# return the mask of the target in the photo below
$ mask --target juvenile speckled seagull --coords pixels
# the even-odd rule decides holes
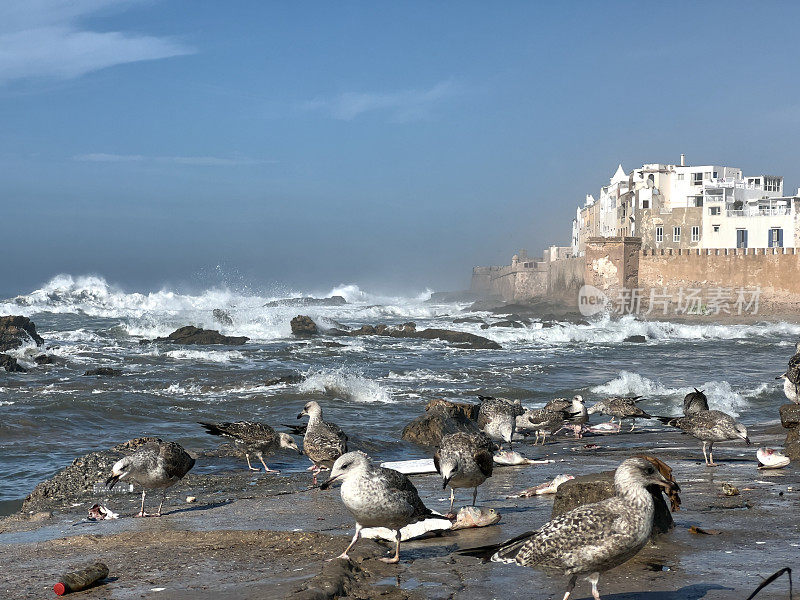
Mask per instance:
[[[491,477],[494,463],[493,456],[494,443],[484,434],[476,434],[460,432],[443,436],[439,447],[434,456],[434,463],[436,470],[442,478],[442,485],[443,489],[449,485],[451,489],[449,514],[452,514],[455,495],[454,488],[473,488],[473,501],[471,505],[475,506],[478,486],[484,483],[487,478]]]
[[[130,480],[143,487],[140,513],[134,516],[140,517],[153,516],[161,517],[161,511],[166,495],[166,489],[181,480],[195,464],[195,460],[178,444],[173,442],[165,442],[159,439],[145,443],[139,450],[115,463],[112,468],[111,476],[105,481],[110,490],[120,480]],[[146,489],[164,489],[159,509],[155,514],[145,513],[144,506]]]
[[[616,471],[614,480],[616,495],[600,502],[579,507],[557,517],[535,531],[528,532],[500,544],[460,551],[459,554],[481,558],[485,561],[502,562],[537,568],[571,577],[563,600],[568,600],[578,577],[584,577],[592,584],[592,594],[595,600],[601,600],[597,587],[600,574],[625,562],[638,553],[648,541],[653,526],[654,500],[646,486],[654,484],[673,491],[679,491],[678,485],[666,479],[651,462],[636,456],[623,461]]]
[[[304,437],[303,450],[313,464],[309,469],[313,472],[313,483],[317,484],[317,476],[320,471],[330,469],[335,461],[347,451],[347,444],[348,438],[342,430],[335,424],[326,422],[322,419],[322,411],[317,401],[310,401],[304,407],[303,411],[298,415],[298,419],[308,415],[309,419]]]
[[[790,358],[787,369],[784,373],[775,379],[783,379],[783,390],[786,397],[792,402],[800,404],[800,342],[796,343],[796,353]]]
[[[724,412],[715,410],[707,410],[693,413],[685,417],[678,418],[656,417],[662,422],[670,426],[678,428],[695,438],[702,441],[704,458],[707,466],[718,466],[713,461],[713,443],[718,442],[740,439],[744,440],[748,446],[750,442],[746,427]]]
[[[513,433],[516,427],[516,417],[525,413],[519,401],[512,402],[506,399],[483,396],[478,396],[481,402],[478,414],[477,426],[491,438],[500,442],[505,442],[512,448]]]
[[[563,410],[550,410],[543,408],[541,409],[530,409],[516,418],[516,424],[517,430],[530,430],[534,431],[536,436],[534,444],[537,444],[541,436],[543,446],[545,444],[547,435],[554,434],[563,428],[566,415]]]
[[[683,404],[683,410],[684,416],[689,416],[689,415],[697,412],[709,410],[709,407],[707,398],[703,391],[694,388],[694,391],[689,393],[684,397]]]
[[[399,563],[400,529],[407,525],[436,515],[423,504],[416,489],[407,476],[391,469],[373,465],[367,455],[359,451],[353,451],[345,454],[338,458],[333,465],[329,479],[321,485],[321,489],[326,489],[337,480],[342,480],[340,494],[344,505],[356,520],[355,533],[350,544],[338,558],[349,559],[348,552],[359,539],[361,531],[364,527],[385,527],[395,531],[396,539],[395,555],[391,558],[381,558],[385,563]]]
[[[651,416],[642,409],[638,407],[636,403],[642,400],[642,396],[629,397],[613,396],[604,399],[597,402],[591,407],[587,411],[589,415],[599,413],[604,415],[611,416],[610,422],[613,422],[616,417],[620,420],[620,426],[625,419],[629,419],[633,422],[630,431],[634,430],[636,418],[651,418]]]
[[[575,438],[582,438],[584,426],[589,420],[588,411],[585,405],[585,401],[581,395],[575,395],[572,399],[570,405],[565,409],[566,419],[570,424],[573,429]]]
[[[267,473],[279,473],[279,471],[270,469],[264,461],[264,455],[268,456],[274,453],[280,448],[290,449],[302,454],[293,438],[289,434],[276,432],[271,426],[261,423],[243,421],[239,422],[230,422],[214,423],[198,422],[211,435],[223,436],[233,439],[237,447],[244,451],[249,470],[254,471],[260,470],[251,466],[250,454],[257,456]]]

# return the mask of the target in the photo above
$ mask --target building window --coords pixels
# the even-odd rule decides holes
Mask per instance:
[[[716,179],[718,178],[718,172],[714,171],[716,172],[713,172],[713,178]]]
[[[691,233],[691,241],[694,242],[699,242],[700,238],[700,227],[698,226],[692,226]]]
[[[720,225],[713,225],[712,228],[714,233],[719,233],[720,229]]]
[[[721,207],[717,206],[711,206],[709,210],[709,214],[713,216],[717,216],[720,215],[721,211]]]
[[[644,199],[643,201],[642,199],[642,208],[644,209],[648,209],[649,207],[649,201],[648,199]]]
[[[681,227],[673,227],[673,242],[678,243],[681,241]]]
[[[692,173],[692,185],[702,185],[703,177],[703,173],[701,172],[695,172],[697,173]]]
[[[783,237],[781,228],[772,228],[769,232],[768,247],[783,247]]]
[[[737,237],[737,248],[748,248],[748,233],[746,229],[736,229]]]
[[[678,173],[677,176],[677,180],[679,181],[683,181],[684,179],[684,174],[682,173]]]
[[[657,226],[656,229],[656,242],[663,242],[663,227],[661,226]]]

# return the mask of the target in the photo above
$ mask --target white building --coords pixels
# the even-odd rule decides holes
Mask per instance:
[[[683,249],[747,247],[756,248],[795,246],[794,222],[800,196],[783,197],[783,177],[767,175],[744,176],[741,169],[719,165],[703,165],[687,166],[683,154],[679,165],[646,164],[626,175],[620,164],[608,185],[601,188],[598,200],[588,195],[584,207],[578,208],[572,227],[572,248],[575,255],[582,254],[587,237],[637,236],[642,238],[644,248]]]

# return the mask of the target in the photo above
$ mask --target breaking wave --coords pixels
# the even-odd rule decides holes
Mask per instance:
[[[344,369],[332,369],[313,372],[298,386],[298,391],[304,393],[317,392],[340,398],[344,400],[365,403],[391,403],[395,401],[388,390],[375,381]]]
[[[692,389],[688,387],[670,387],[657,380],[650,379],[634,372],[621,371],[617,377],[603,384],[590,388],[591,393],[601,395],[644,396],[643,406],[654,406],[663,411],[664,416],[682,415],[682,398]],[[752,399],[768,394],[771,390],[769,384],[763,383],[754,388],[734,389],[729,382],[712,380],[696,386],[706,394],[711,409],[724,411],[734,416],[739,416],[740,411],[748,408]]]

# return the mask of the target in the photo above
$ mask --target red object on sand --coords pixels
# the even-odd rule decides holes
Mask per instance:
[[[53,589],[56,594],[56,595],[61,596],[65,594],[66,593],[66,589],[63,583],[59,582],[59,583],[54,584]]]

